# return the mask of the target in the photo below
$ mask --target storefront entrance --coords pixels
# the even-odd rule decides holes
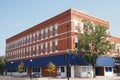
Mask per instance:
[[[96,76],[104,76],[104,67],[97,67],[96,70]]]

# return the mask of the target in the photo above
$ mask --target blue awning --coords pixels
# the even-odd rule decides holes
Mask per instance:
[[[96,64],[98,66],[115,66],[115,63],[113,58],[108,56],[102,56],[98,58]]]
[[[23,64],[24,63],[25,68],[32,67],[42,67],[47,66],[49,62],[51,62],[55,64],[57,66],[63,66],[67,64],[67,56],[69,56],[69,64],[72,65],[85,65],[85,66],[89,65],[85,59],[84,56],[80,55],[68,54],[62,54],[58,55],[50,56],[45,57],[33,58],[31,63],[30,60],[31,59],[21,60],[13,61],[12,65],[11,62],[7,62],[7,64],[6,68],[18,68],[18,66],[22,60]]]

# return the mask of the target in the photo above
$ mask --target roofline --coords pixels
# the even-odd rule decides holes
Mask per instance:
[[[86,15],[90,17],[94,18],[103,22],[105,22],[109,24],[109,22],[104,20],[91,15],[86,13],[82,11],[77,10],[73,8],[71,8],[69,9],[64,11],[60,13],[59,13],[56,15],[50,18],[48,18],[48,19],[41,22],[25,30],[20,32],[21,33],[17,33],[17,34],[10,37],[6,39],[6,43],[9,39],[11,39],[18,35],[22,33],[30,30],[35,28],[36,29],[38,25],[40,25],[41,23],[41,25],[47,22],[50,22],[48,21],[54,19],[54,18],[59,16],[64,13],[68,12],[72,13],[72,11],[75,11],[81,14]]]
[[[109,23],[109,21],[104,19],[100,18],[97,17],[92,15],[92,14],[87,13],[83,11],[78,10],[73,8],[70,8],[71,10],[76,11],[80,13],[88,16],[92,16],[92,17],[105,22]]]

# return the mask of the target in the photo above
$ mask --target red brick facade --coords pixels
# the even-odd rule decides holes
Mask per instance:
[[[58,15],[43,22],[35,26],[31,27],[31,28],[16,35],[6,40],[6,55],[8,59],[9,60],[26,59],[24,58],[36,57],[49,56],[53,55],[62,54],[66,52],[66,50],[68,47],[68,45],[70,49],[74,49],[74,36],[79,34],[81,30],[80,31],[80,26],[81,20],[87,19],[88,20],[95,22],[99,24],[101,24],[109,28],[109,22],[105,21],[89,15],[85,14],[73,9],[70,9]],[[74,29],[75,20],[77,21],[78,26],[78,30],[77,33]],[[55,51],[55,41],[57,45],[57,51]],[[52,44],[52,50],[50,53],[50,44]],[[55,33],[55,29],[56,29],[58,33]],[[52,33],[50,33],[50,30],[52,30]],[[52,34],[52,37],[49,35]],[[54,27],[57,26],[57,28]],[[47,53],[46,51],[47,49]]]
[[[120,57],[120,38],[112,36],[110,38],[112,44],[116,45],[115,46],[113,50],[111,50],[111,54],[110,55],[114,57]]]

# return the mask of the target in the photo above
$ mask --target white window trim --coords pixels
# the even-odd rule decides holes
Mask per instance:
[[[56,29],[58,31],[58,23],[56,23],[55,26],[55,36],[59,35],[58,34],[58,33],[56,35]]]
[[[48,28],[46,28],[45,31],[46,32],[45,35],[46,39],[48,38],[48,35],[46,37],[46,33],[48,34]]]
[[[84,34],[84,24],[81,19],[80,24],[80,33],[83,34]]]
[[[78,43],[78,36],[74,36],[74,43]]]
[[[45,31],[41,30],[41,40],[43,40],[43,32]]]
[[[35,41],[35,34],[37,33],[33,33],[34,42],[33,40],[34,43]]]
[[[52,41],[50,41],[50,53],[52,53],[51,49],[52,47]]]
[[[58,40],[55,40],[55,48],[57,46],[58,48]],[[55,52],[57,52],[59,51],[55,49]]]
[[[87,34],[90,35],[90,26],[87,26]]]
[[[53,30],[53,26],[50,26],[50,37],[52,37],[51,32],[53,33],[52,30],[53,32],[52,28]]]
[[[38,54],[39,50],[38,52],[39,48],[38,43],[36,46],[36,55],[38,55]]]
[[[37,31],[37,42],[39,39],[39,31]]]
[[[30,36],[30,45],[32,42],[32,33]]]
[[[42,49],[41,56],[43,53],[43,43],[41,43],[41,51]]]
[[[46,41],[45,46],[45,52],[47,55],[48,51],[48,43]],[[46,51],[46,49],[47,49],[47,50]]]
[[[77,32],[78,32],[78,20],[76,19],[74,19],[74,31]],[[77,25],[77,29],[76,31],[76,27]]]

